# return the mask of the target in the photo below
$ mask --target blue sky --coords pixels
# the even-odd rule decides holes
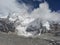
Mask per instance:
[[[45,2],[42,0],[41,1],[35,0],[16,0],[20,3],[24,3],[23,2],[27,5],[31,5],[32,7],[33,8],[31,9],[38,8],[40,3]],[[60,10],[60,0],[45,0],[48,2],[49,6],[49,7],[52,11],[56,11]]]

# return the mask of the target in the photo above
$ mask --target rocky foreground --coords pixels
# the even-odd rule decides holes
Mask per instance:
[[[30,38],[22,37],[15,35],[10,34],[0,33],[0,45],[48,45],[48,42],[44,40],[37,38]]]
[[[35,37],[35,38],[28,37],[27,39],[26,37],[18,36],[13,34],[2,33],[2,32],[0,32],[0,45],[55,45],[55,43],[54,40],[57,40],[58,42],[59,43],[60,37],[59,36],[58,37],[55,37],[50,34],[44,34],[38,37]],[[54,44],[51,44],[54,43]],[[57,42],[56,42],[57,43]],[[57,45],[57,44],[56,45]],[[59,44],[60,45],[60,44]]]

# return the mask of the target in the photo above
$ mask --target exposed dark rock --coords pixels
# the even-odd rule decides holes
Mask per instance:
[[[14,32],[15,30],[14,23],[9,20],[9,18],[0,18],[0,31],[8,33],[9,31]]]

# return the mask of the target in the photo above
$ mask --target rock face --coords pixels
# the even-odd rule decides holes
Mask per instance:
[[[59,22],[49,21],[44,21],[46,22],[41,21],[38,19],[36,19],[36,20],[30,23],[26,30],[28,32],[34,34],[32,35],[36,35],[40,33],[42,34],[47,33],[53,33],[55,35],[60,35],[60,26]]]
[[[15,30],[14,23],[13,23],[7,18],[0,18],[0,31],[8,33],[9,31],[14,32]]]
[[[56,36],[60,36],[60,24],[58,23],[54,23],[50,26],[51,30],[51,34],[52,33]]]

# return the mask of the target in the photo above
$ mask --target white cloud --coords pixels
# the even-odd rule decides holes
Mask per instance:
[[[15,1],[17,0],[0,0],[0,10],[1,14],[6,15],[10,12],[10,13],[15,12],[23,12],[21,13],[26,12],[27,12],[28,8],[23,2],[23,4],[19,4]]]
[[[60,14],[57,12],[51,12],[51,9],[50,11],[49,6],[47,2],[43,2],[45,3],[41,3],[39,8],[35,9],[31,14],[33,17],[38,18],[38,17],[44,20],[49,20],[60,21],[59,18],[60,18]]]

